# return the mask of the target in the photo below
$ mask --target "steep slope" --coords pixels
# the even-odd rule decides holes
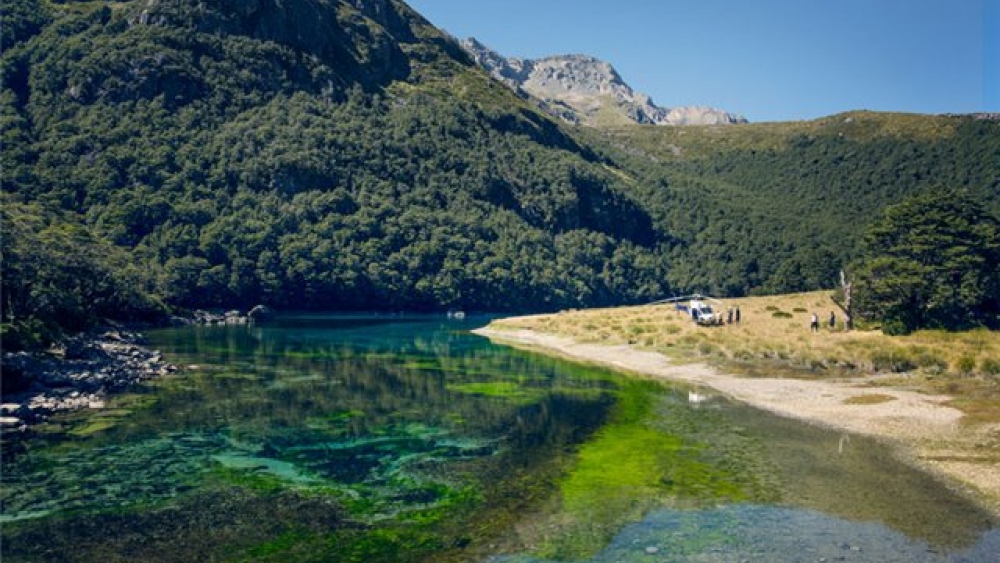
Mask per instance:
[[[887,206],[922,192],[950,189],[963,191],[1000,218],[1000,120],[988,115],[944,116],[866,112],[851,112],[803,122],[749,124],[735,128],[710,126],[678,128],[632,127],[582,132],[621,166],[636,174],[635,195],[654,218],[657,229],[672,236],[668,279],[672,286],[728,295],[798,291],[837,285],[841,269],[857,257],[859,239]]]
[[[5,174],[5,195],[25,202],[69,210],[97,235],[129,250],[148,290],[171,305],[192,306],[265,303],[281,307],[546,309],[649,299],[662,294],[664,271],[648,215],[624,192],[622,182],[556,122],[485,75],[452,40],[396,0],[273,0],[237,1],[155,0],[53,4],[31,0],[16,0],[10,14],[46,14],[41,23],[27,20],[3,57],[5,155],[14,157]],[[4,294],[30,291],[31,281],[4,276]]]
[[[746,123],[745,118],[720,110],[704,107],[684,107],[668,109],[657,106],[648,95],[636,92],[625,82],[611,64],[588,55],[563,55],[531,60],[504,57],[473,38],[460,41],[474,59],[496,78],[516,90],[522,90],[540,101],[549,112],[567,121],[592,125],[621,125],[631,123],[673,125]]]

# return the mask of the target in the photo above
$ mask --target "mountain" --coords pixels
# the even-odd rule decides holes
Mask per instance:
[[[861,235],[885,207],[910,195],[947,187],[960,188],[1000,213],[1000,123],[989,118],[852,113],[809,122],[691,127],[639,127],[624,118],[602,128],[572,127],[490,76],[461,46],[399,0],[156,0],[64,2],[6,0],[0,61],[0,129],[3,146],[2,332],[5,344],[39,342],[47,330],[77,328],[99,316],[134,318],[183,308],[256,305],[301,309],[541,311],[646,302],[674,293],[699,292],[727,295],[833,287],[840,269],[856,257]],[[579,58],[594,82],[654,109],[624,86],[614,89],[613,69]],[[510,65],[511,76],[531,75],[536,67]]]
[[[588,55],[567,55],[533,59],[508,58],[487,47],[472,37],[461,41],[461,45],[473,58],[496,78],[516,90],[523,91],[541,101],[547,111],[567,121],[589,125],[631,123],[669,125],[693,125],[745,123],[745,118],[718,109],[691,106],[668,109],[657,106],[648,95],[636,92],[624,81],[611,64]]]
[[[533,310],[651,300],[666,291],[661,237],[616,173],[558,122],[489,77],[456,43],[398,0],[155,0],[52,3],[40,0],[12,0],[5,3],[5,33],[0,94],[4,137],[4,224],[19,226],[4,242],[4,323],[36,318],[57,323],[98,302],[102,313],[129,308],[114,297],[121,286],[139,288],[167,308],[268,305],[284,308],[396,310]],[[58,260],[79,245],[81,258],[79,286],[64,283]],[[121,283],[104,283],[116,271]],[[123,251],[106,253],[105,243]]]

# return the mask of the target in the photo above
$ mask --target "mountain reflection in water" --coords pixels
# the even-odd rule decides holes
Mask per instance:
[[[736,553],[775,561],[809,557],[927,561],[953,554],[979,562],[983,548],[997,545],[994,520],[926,475],[907,468],[877,443],[854,437],[845,445],[838,434],[772,416],[717,398],[692,407],[686,400],[688,390],[494,345],[467,332],[488,319],[451,320],[429,316],[299,315],[249,327],[184,327],[150,332],[151,344],[184,369],[179,374],[110,401],[107,409],[64,417],[5,451],[3,462],[3,561],[463,561],[488,559],[610,561],[670,552],[674,560],[712,560],[707,553]]]

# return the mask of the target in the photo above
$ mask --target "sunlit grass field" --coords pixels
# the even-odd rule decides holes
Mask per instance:
[[[581,342],[623,344],[663,353],[678,361],[698,361],[710,363],[730,372],[751,376],[778,376],[820,378],[870,378],[873,385],[884,384],[954,394],[958,406],[967,412],[1000,421],[1000,332],[980,330],[962,332],[922,331],[906,336],[888,336],[877,330],[845,329],[842,312],[828,291],[724,300],[712,304],[717,312],[739,307],[741,322],[714,326],[698,326],[672,304],[571,311],[499,320],[492,326],[499,329],[527,329],[566,336]],[[820,326],[818,333],[809,329],[813,312],[819,316]],[[837,319],[833,327],[829,325],[831,311]]]

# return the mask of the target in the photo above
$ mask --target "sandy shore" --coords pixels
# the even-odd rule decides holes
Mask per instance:
[[[839,380],[807,380],[787,378],[749,378],[725,374],[705,364],[676,364],[662,354],[637,349],[630,346],[580,343],[564,337],[527,330],[500,330],[487,327],[474,332],[498,342],[537,350],[653,377],[690,384],[699,393],[717,393],[779,415],[888,441],[899,447],[902,454],[924,468],[966,489],[986,507],[1000,516],[1000,466],[993,455],[979,455],[994,451],[1000,439],[1000,427],[974,427],[961,423],[964,413],[946,404],[952,397],[881,386],[874,387],[871,380],[861,379]]]

